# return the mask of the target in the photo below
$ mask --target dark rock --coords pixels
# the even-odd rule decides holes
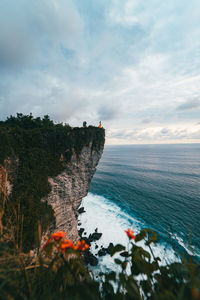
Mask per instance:
[[[98,229],[97,227],[95,230],[95,233],[97,233]]]
[[[100,256],[104,256],[108,254],[111,254],[112,252],[113,247],[114,247],[113,243],[110,243],[108,247],[106,248],[104,248],[101,244],[101,248],[98,252],[99,257]],[[96,250],[96,247],[95,248]]]
[[[91,233],[88,238],[86,240],[87,243],[92,243],[93,241],[92,237],[91,239]]]
[[[103,248],[99,250],[98,253],[99,256],[105,256],[107,253],[107,249],[105,248]]]
[[[94,241],[99,240],[101,238],[102,234],[103,233],[94,232],[96,233],[90,234],[89,238],[93,239],[91,240]]]
[[[110,243],[107,249],[107,253],[110,254],[111,254],[112,251],[114,247],[113,243]]]
[[[91,241],[88,239],[90,238],[84,237],[85,242],[90,246],[91,245]]]
[[[80,228],[78,232],[81,237],[84,231],[84,228]]]
[[[95,249],[99,248],[98,247],[98,245],[95,245]]]
[[[81,226],[81,223],[78,223],[78,226]]]
[[[78,213],[81,214],[85,212],[84,207],[82,207],[78,209]]]
[[[85,262],[86,264],[90,264],[92,266],[96,266],[98,263],[98,259],[88,250],[84,252],[84,256]]]

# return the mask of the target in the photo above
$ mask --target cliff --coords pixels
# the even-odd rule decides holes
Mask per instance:
[[[101,128],[90,126],[86,128],[72,128],[68,125],[58,124],[54,124],[47,115],[42,119],[18,114],[17,117],[10,117],[5,121],[0,123],[0,196],[4,201],[5,211],[13,211],[13,217],[12,222],[16,224],[16,240],[19,236],[23,236],[23,241],[16,241],[22,244],[24,250],[28,250],[38,245],[40,238],[38,232],[41,228],[42,233],[54,230],[63,230],[67,232],[69,238],[77,242],[78,239],[77,224],[78,208],[81,202],[82,198],[86,196],[89,189],[91,180],[95,172],[98,163],[103,151],[105,138],[105,131]]]
[[[103,152],[103,143],[99,149],[92,150],[92,141],[88,146],[84,146],[78,156],[73,152],[70,162],[63,162],[64,169],[58,176],[48,179],[51,186],[51,192],[44,198],[52,207],[54,211],[56,221],[55,230],[62,230],[67,232],[67,236],[74,241],[77,241],[79,238],[77,228],[78,207],[80,206],[82,198],[86,196],[88,192],[90,185],[91,180],[94,174],[100,158]]]

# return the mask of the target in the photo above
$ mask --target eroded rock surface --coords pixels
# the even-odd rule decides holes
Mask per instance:
[[[79,239],[77,225],[78,209],[81,203],[82,198],[86,196],[89,190],[91,180],[96,170],[96,167],[102,155],[104,146],[104,139],[102,139],[96,147],[93,147],[93,140],[87,146],[83,146],[79,154],[72,149],[72,155],[69,162],[62,153],[60,159],[63,165],[63,172],[52,178],[47,178],[51,187],[51,192],[40,201],[47,201],[53,208],[55,217],[56,225],[50,223],[46,234],[58,230],[62,230],[67,233],[67,237],[75,242]],[[4,201],[12,194],[13,184],[17,178],[19,163],[19,159],[13,156],[4,160],[4,166],[0,165],[0,199]]]
[[[9,158],[4,161],[4,166],[2,165],[0,165],[0,195],[2,198],[2,196],[6,198],[11,194],[13,185],[13,181],[16,176],[17,169],[19,161],[16,157],[11,158],[13,159]]]
[[[64,171],[60,174],[54,178],[49,178],[49,182],[51,186],[51,192],[42,200],[46,200],[52,207],[54,211],[56,220],[56,226],[55,230],[62,230],[67,232],[67,237],[75,242],[79,239],[77,227],[78,208],[81,204],[82,198],[86,196],[89,190],[91,180],[96,170],[96,167],[100,159],[103,152],[103,145],[97,150],[92,150],[92,143],[90,143],[89,146],[84,146],[81,152],[78,157],[74,152],[69,163],[65,163],[63,160],[64,167]]]

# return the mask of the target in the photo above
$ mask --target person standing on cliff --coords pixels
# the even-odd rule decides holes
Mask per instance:
[[[99,122],[99,126],[97,127],[102,128],[102,125],[100,120]]]

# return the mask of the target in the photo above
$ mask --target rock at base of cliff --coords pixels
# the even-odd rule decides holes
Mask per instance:
[[[85,212],[84,207],[82,207],[78,209],[78,213],[81,214]]]
[[[92,266],[96,266],[98,263],[98,259],[88,250],[89,251],[85,251],[84,256],[85,263],[88,265],[89,264]]]

